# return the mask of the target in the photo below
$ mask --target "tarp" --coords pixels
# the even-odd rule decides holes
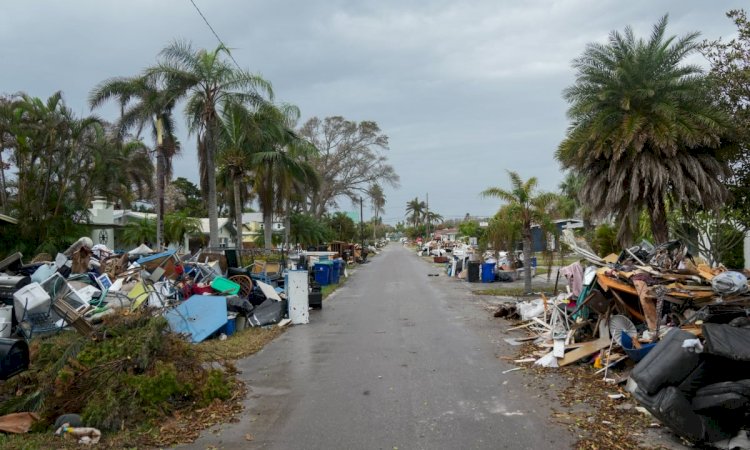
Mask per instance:
[[[144,244],[141,244],[141,245],[129,251],[128,254],[133,255],[145,255],[153,253],[153,252],[154,251]]]

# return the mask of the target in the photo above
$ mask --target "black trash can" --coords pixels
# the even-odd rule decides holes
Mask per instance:
[[[470,282],[480,282],[480,261],[468,261],[468,273],[467,280]]]

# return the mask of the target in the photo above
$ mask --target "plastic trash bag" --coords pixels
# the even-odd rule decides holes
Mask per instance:
[[[747,278],[743,273],[728,271],[715,276],[712,281],[712,288],[717,294],[724,295],[731,295],[745,293],[748,289],[747,282]]]

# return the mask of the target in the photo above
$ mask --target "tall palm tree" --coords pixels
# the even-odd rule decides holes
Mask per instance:
[[[221,116],[221,126],[219,130],[218,149],[219,177],[228,179],[231,183],[234,215],[235,213],[236,243],[237,248],[242,248],[242,232],[243,228],[242,217],[244,201],[243,197],[247,200],[247,193],[243,191],[243,185],[247,187],[248,175],[253,167],[252,160],[253,151],[251,139],[251,135],[254,131],[252,113],[239,103],[225,107]]]
[[[543,224],[549,220],[549,210],[555,201],[556,195],[549,193],[536,193],[538,182],[537,178],[533,177],[523,181],[517,172],[507,171],[511,181],[511,190],[507,190],[497,187],[488,188],[480,194],[484,197],[491,197],[498,198],[506,203],[508,207],[504,211],[509,215],[516,218],[521,226],[521,233],[523,241],[524,269],[524,287],[526,292],[531,292],[531,270],[532,234],[531,229],[533,224]]]
[[[426,209],[426,203],[423,201],[419,201],[417,197],[412,200],[408,201],[406,205],[406,209],[407,215],[411,213],[410,221],[413,223],[415,228],[418,228],[422,217]]]
[[[677,206],[693,203],[706,208],[722,204],[728,195],[721,179],[729,173],[726,166],[716,158],[714,149],[719,145],[727,124],[726,118],[707,93],[705,80],[699,66],[685,64],[685,59],[698,49],[697,32],[678,37],[666,37],[667,17],[663,16],[655,25],[648,40],[636,38],[630,26],[622,33],[612,31],[608,44],[589,43],[581,57],[572,64],[577,71],[576,83],[564,91],[564,97],[571,104],[568,113],[572,123],[556,154],[563,167],[577,170],[585,178],[580,197],[600,216],[615,213],[620,223],[618,238],[623,244],[628,242],[643,210],[648,212],[655,241],[662,242],[668,240],[667,203]]]
[[[368,193],[370,198],[373,211],[375,218],[375,224],[379,223],[378,222],[379,215],[383,210],[386,203],[385,195],[382,188],[379,184],[374,184],[369,188]],[[376,235],[377,226],[373,226],[373,239]]]
[[[255,128],[259,131],[253,134],[254,145],[258,149],[253,153],[252,162],[254,169],[254,188],[257,193],[264,220],[264,243],[266,248],[272,248],[272,229],[274,213],[284,210],[286,201],[292,193],[295,184],[302,184],[314,189],[319,185],[319,178],[313,167],[302,158],[310,148],[309,144],[294,133],[293,128],[299,116],[299,109],[290,105],[280,105],[264,104],[258,108],[254,115]]]
[[[93,109],[114,98],[120,105],[121,116],[117,125],[120,137],[133,128],[138,136],[144,127],[150,128],[156,144],[155,148],[156,156],[156,247],[161,248],[164,243],[164,220],[165,210],[164,199],[166,182],[171,179],[172,158],[180,150],[179,143],[175,136],[175,127],[172,113],[175,106],[175,93],[171,91],[156,78],[151,76],[138,76],[134,77],[118,77],[107,79],[92,90],[89,96],[89,105]]]
[[[230,50],[221,45],[212,51],[193,48],[189,42],[175,41],[160,52],[161,61],[155,66],[147,70],[148,74],[163,79],[176,98],[187,97],[185,110],[191,134],[196,134],[198,139],[198,151],[201,179],[201,187],[207,198],[209,221],[209,246],[213,247],[218,246],[218,221],[215,162],[219,135],[220,119],[222,108],[230,104],[239,103],[257,106],[265,103],[264,95],[270,99],[273,95],[270,83],[259,76],[237,68],[229,62]]]

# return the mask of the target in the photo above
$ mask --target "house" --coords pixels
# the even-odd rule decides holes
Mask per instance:
[[[546,237],[539,225],[532,225],[531,229],[532,233],[532,252],[538,252],[548,250],[558,251],[560,249],[559,236],[563,229],[574,229],[583,228],[583,221],[579,219],[570,218],[566,219],[553,220],[556,231],[554,235],[548,233]]]
[[[92,206],[89,210],[89,218],[91,225],[91,238],[95,244],[103,244],[110,248],[123,250],[122,245],[116,242],[114,230],[145,219],[150,220],[155,220],[156,214],[129,210],[116,209],[103,198],[97,197],[92,202]],[[243,245],[247,245],[263,232],[263,222],[262,213],[243,213]],[[219,217],[218,221],[219,233],[219,247],[235,247],[235,233],[234,222],[231,218]],[[194,250],[205,246],[209,236],[209,218],[200,218],[201,235],[188,235],[181,244],[182,248]],[[274,232],[284,230],[283,221],[275,216],[274,221]]]
[[[455,242],[459,233],[458,228],[449,228],[437,230],[433,233],[435,238],[440,240],[445,241]]]

